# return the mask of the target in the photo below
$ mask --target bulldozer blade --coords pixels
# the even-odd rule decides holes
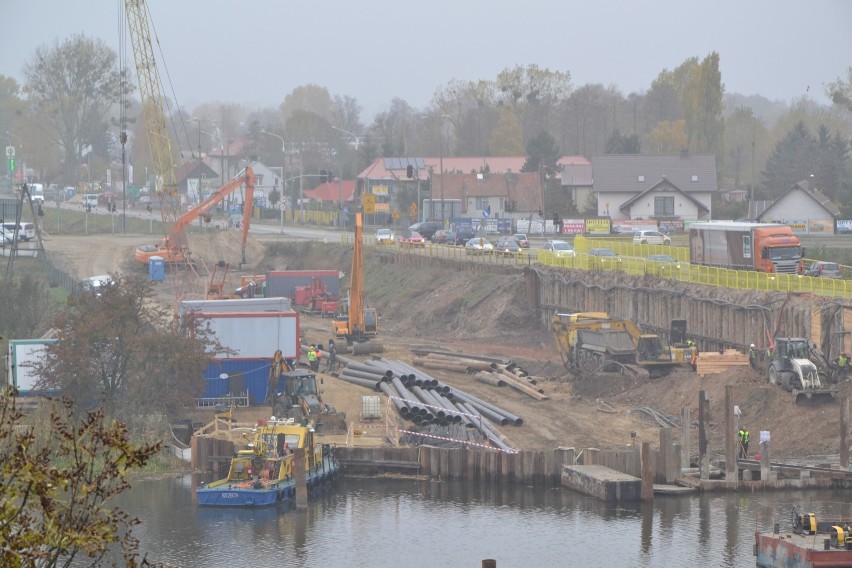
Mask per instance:
[[[815,404],[833,402],[836,398],[838,390],[832,389],[806,390],[802,391],[793,389],[793,393],[796,403],[817,403]]]

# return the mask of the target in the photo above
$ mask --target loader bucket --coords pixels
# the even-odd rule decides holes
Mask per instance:
[[[793,393],[796,403],[813,403],[817,404],[831,402],[835,401],[838,391],[835,389],[794,390]]]

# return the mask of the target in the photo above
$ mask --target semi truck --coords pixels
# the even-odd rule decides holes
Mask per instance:
[[[803,252],[799,238],[794,234],[790,226],[778,223],[764,223],[725,221],[692,222],[689,226],[690,264],[717,267],[735,270],[748,270],[772,273],[801,274]]]

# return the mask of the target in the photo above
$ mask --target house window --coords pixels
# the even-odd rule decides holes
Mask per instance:
[[[476,208],[480,210],[486,209],[489,204],[489,199],[486,197],[478,197],[476,200]]]
[[[674,216],[675,211],[674,204],[674,196],[659,196],[654,198],[654,216]]]

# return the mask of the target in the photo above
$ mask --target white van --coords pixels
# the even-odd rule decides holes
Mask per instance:
[[[83,207],[90,206],[94,208],[98,206],[98,194],[84,194],[82,198]]]
[[[35,226],[33,223],[25,222],[17,223],[18,227],[18,238],[25,242],[36,238],[35,230]],[[2,226],[10,235],[14,234],[16,222],[3,222]]]
[[[39,183],[29,183],[28,186],[30,196],[32,201],[37,201],[44,202],[44,188],[43,184]]]
[[[81,282],[81,287],[83,291],[93,293],[99,297],[103,288],[114,284],[113,278],[109,275],[102,275],[100,276],[95,276],[83,279]]]

